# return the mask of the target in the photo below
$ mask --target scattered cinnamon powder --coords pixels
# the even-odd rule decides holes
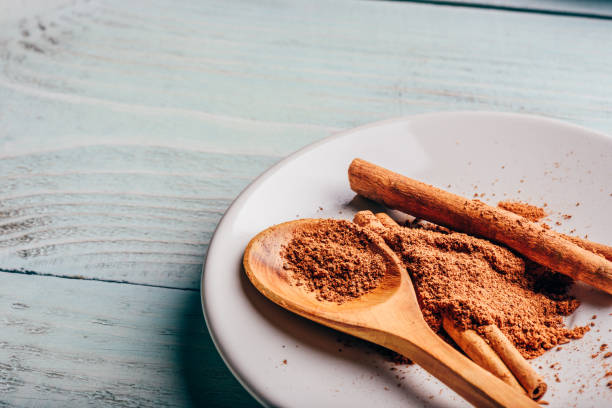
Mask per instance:
[[[324,220],[315,227],[307,226],[296,232],[293,238],[282,250],[282,255],[285,260],[284,268],[292,271],[296,286],[304,285],[308,290],[316,293],[317,299],[341,303],[361,296],[377,287],[386,270],[386,265],[383,256],[371,250],[372,242],[381,238],[346,220]]]
[[[441,314],[449,314],[460,327],[478,329],[485,325],[496,324],[526,358],[536,357],[555,346],[583,336],[588,327],[569,329],[564,325],[562,316],[570,315],[580,304],[566,292],[572,281],[565,276],[551,272],[514,254],[509,250],[482,239],[455,232],[443,233],[431,230],[397,227],[380,233],[384,240],[401,258],[412,278],[425,320],[435,332],[441,332]]]
[[[538,221],[543,218],[547,216],[547,214],[544,209],[527,203],[516,201],[499,201],[497,206],[508,211],[512,212],[525,218],[531,221]]]

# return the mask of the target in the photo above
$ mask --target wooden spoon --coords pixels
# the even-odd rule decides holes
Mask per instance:
[[[461,354],[437,336],[424,321],[409,275],[393,251],[376,235],[364,229],[363,233],[372,243],[369,249],[383,255],[387,268],[384,278],[374,290],[356,299],[341,304],[318,300],[313,292],[309,292],[302,286],[292,286],[288,270],[283,268],[284,261],[281,255],[281,246],[289,243],[295,232],[304,227],[315,227],[322,220],[304,219],[280,224],[266,229],[252,239],[246,249],[243,261],[247,276],[257,289],[271,300],[286,309],[327,326],[386,347],[411,359],[477,407],[539,407],[539,405],[525,395],[518,392]]]

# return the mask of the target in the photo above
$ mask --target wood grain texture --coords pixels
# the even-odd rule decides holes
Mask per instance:
[[[602,21],[406,3],[366,2],[291,2],[280,5],[252,2],[122,2],[113,0],[74,3],[0,28],[0,61],[0,264],[6,270],[22,270],[196,289],[201,265],[214,226],[229,203],[249,181],[289,152],[340,129],[388,117],[434,110],[486,109],[537,113],[566,119],[606,131],[612,130],[609,71],[611,62],[609,25]]]
[[[28,155],[26,159],[21,155],[6,157],[0,161],[3,197],[0,203],[0,252],[10,260],[0,263],[3,268],[21,269],[54,274],[129,281],[180,287],[197,288],[203,260],[213,230],[224,211],[232,200],[254,175],[274,163],[277,158],[257,155],[220,154],[147,146],[92,146]]]
[[[120,284],[9,274],[2,274],[0,295],[0,406],[5,407],[161,407],[210,406],[255,406],[254,402],[227,371],[210,340],[204,324],[198,292]]]

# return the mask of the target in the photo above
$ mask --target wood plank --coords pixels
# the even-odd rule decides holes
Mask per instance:
[[[564,119],[612,133],[611,99],[612,33],[606,21],[409,3],[339,1],[289,2],[282,5],[257,2],[139,1],[95,0],[73,3],[0,28],[0,269],[197,289],[203,260],[216,223],[234,197],[256,176],[285,155],[334,131],[389,117],[431,111],[456,110],[496,110],[535,113]]]
[[[0,289],[0,325],[2,332],[0,343],[0,407],[63,407],[68,406],[131,407],[254,406],[255,402],[231,375],[214,348],[205,327],[198,291],[190,291],[2,273]]]
[[[471,0],[398,0],[403,2],[437,3],[445,5],[462,5],[482,7],[493,7],[515,9],[525,11],[531,11],[558,12],[565,13],[610,16],[612,15],[612,4],[606,0],[539,0],[535,2],[532,0],[483,0],[479,1]],[[69,3],[69,0],[22,0],[18,3],[4,2],[0,4],[0,21],[18,20],[24,17],[29,17],[38,15],[48,10],[63,6]]]
[[[49,274],[74,276],[77,272],[84,277],[123,281],[134,281],[171,286],[197,288],[203,260],[213,231],[220,217],[231,201],[256,174],[273,164],[278,158],[273,156],[216,154],[157,147],[91,146],[29,155],[6,157],[0,162],[2,178],[2,199],[0,203],[0,252],[3,256],[0,268],[31,270]],[[173,278],[167,280],[163,278],[170,270]],[[134,280],[135,271],[143,277]]]

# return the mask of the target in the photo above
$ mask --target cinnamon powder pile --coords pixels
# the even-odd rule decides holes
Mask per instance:
[[[292,271],[295,286],[305,285],[308,290],[316,293],[317,299],[341,303],[359,297],[377,287],[386,270],[386,265],[383,256],[370,250],[371,242],[380,238],[364,231],[362,228],[351,222],[338,220],[323,220],[314,228],[309,226],[297,231],[293,238],[282,250],[282,255],[285,260],[284,268]]]
[[[580,303],[567,293],[571,279],[526,260],[507,249],[483,239],[460,233],[444,230],[402,227],[371,229],[347,221],[324,220],[315,227],[306,227],[297,232],[289,243],[282,248],[285,269],[290,270],[295,286],[304,286],[321,300],[342,303],[359,297],[377,287],[384,275],[386,267],[384,258],[371,249],[372,242],[382,238],[399,256],[410,275],[416,291],[424,318],[434,331],[442,333],[442,315],[449,315],[459,327],[478,330],[483,326],[494,324],[508,337],[525,358],[533,358],[558,345],[583,336],[589,327],[566,328],[562,317],[573,313]]]
[[[538,356],[558,344],[566,343],[570,339],[582,337],[588,328],[583,326],[572,329],[565,327],[562,316],[568,316],[579,306],[579,302],[567,294],[571,279],[524,260],[507,249],[485,240],[454,232],[446,233],[430,230],[401,227],[395,227],[380,233],[387,244],[399,255],[411,276],[426,321],[435,332],[442,332],[442,315],[447,313],[461,328],[471,328],[476,330],[485,325],[496,324],[515,345],[524,357],[531,358]]]

